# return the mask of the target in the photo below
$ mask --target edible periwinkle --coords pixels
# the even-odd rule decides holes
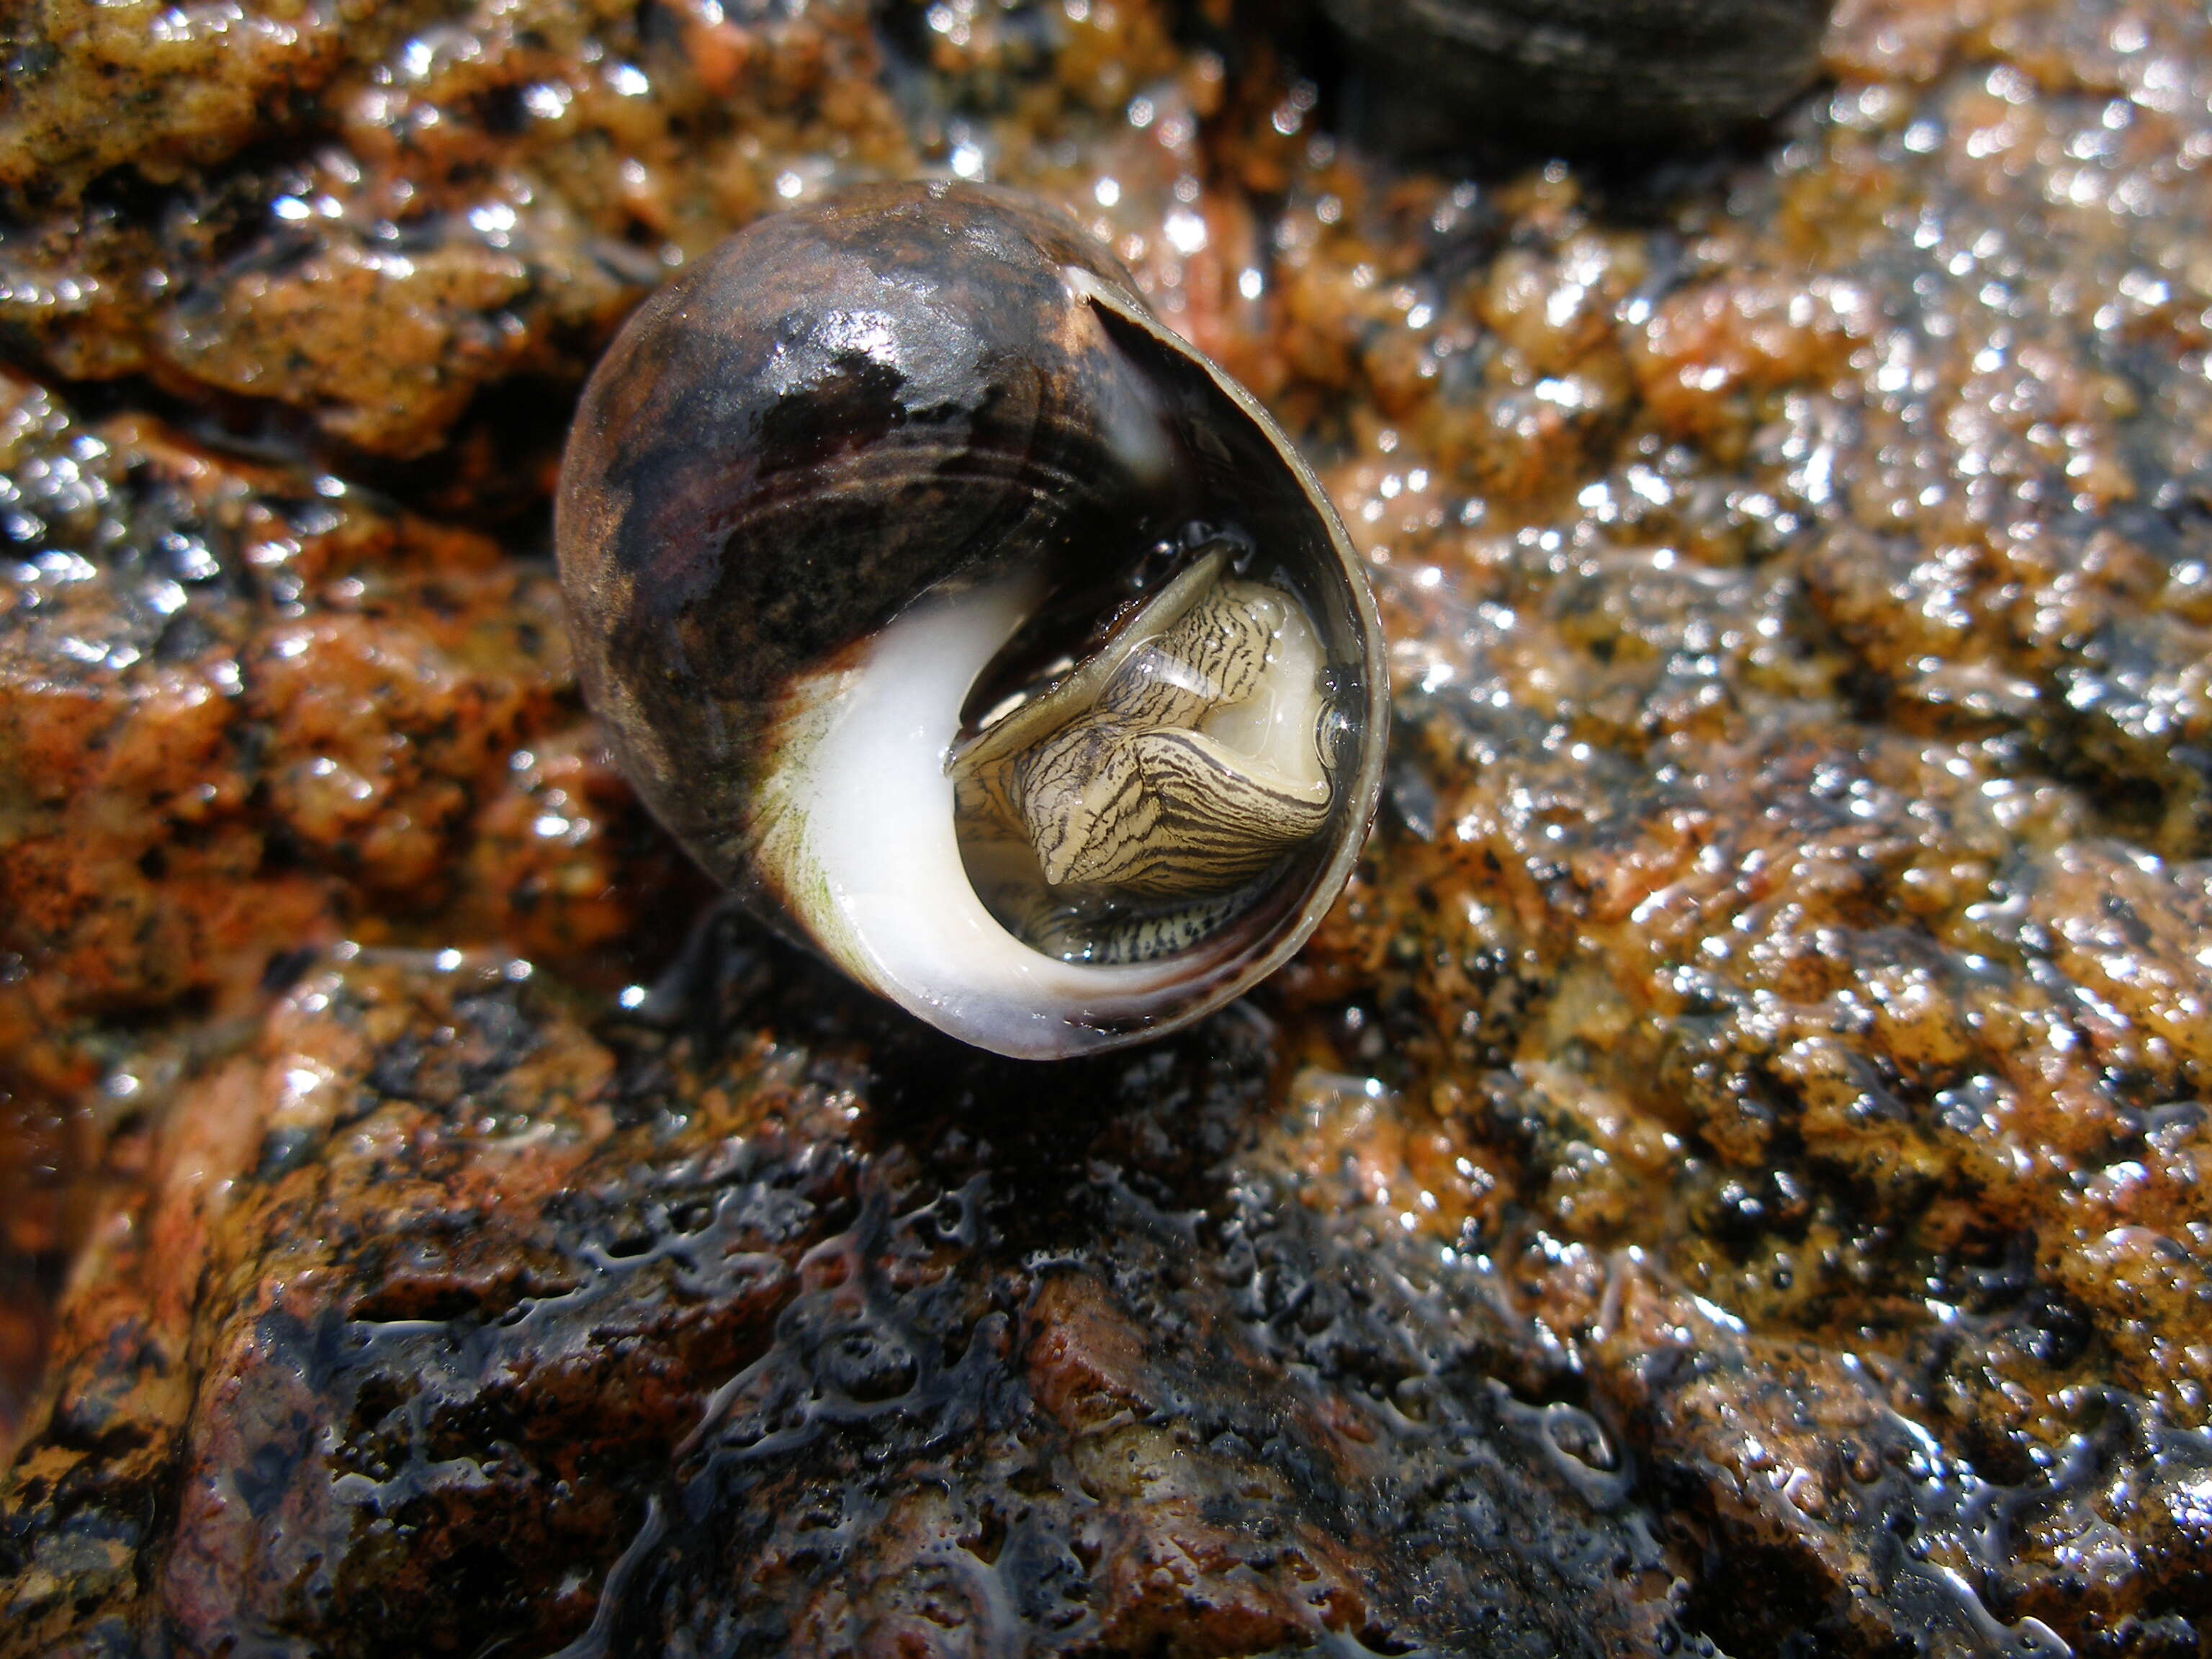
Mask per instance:
[[[1379,629],[1358,559],[1309,469],[1251,397],[1152,316],[1125,273],[1066,216],[1009,191],[957,184],[860,186],[753,223],[645,304],[623,330],[587,385],[562,463],[556,544],[585,691],[646,802],[712,873],[865,984],[959,1038],[1010,1055],[1060,1057],[1143,1040],[1215,1008],[1278,967],[1306,937],[1349,875],[1376,800],[1387,712]]]
[[[1716,137],[1772,112],[1814,79],[1831,0],[1322,0],[1327,14],[1363,50],[1371,85],[1394,122],[1447,112],[1454,124],[1581,147]]]

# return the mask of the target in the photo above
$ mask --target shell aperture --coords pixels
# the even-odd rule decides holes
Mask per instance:
[[[1297,599],[1278,586],[1230,574],[1226,550],[1207,550],[1136,612],[1104,651],[956,750],[950,765],[960,784],[963,832],[994,908],[1035,947],[1071,959],[1136,961],[1188,945],[1240,910],[1242,890],[1326,828],[1335,796],[1322,740],[1327,706],[1322,646]]]

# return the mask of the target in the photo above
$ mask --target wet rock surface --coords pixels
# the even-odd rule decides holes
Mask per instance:
[[[520,966],[362,951],[301,981],[256,1041],[180,1101],[144,1200],[118,1216],[64,1349],[59,1407],[17,1465],[9,1510],[11,1640],[218,1650],[234,1639],[338,1652],[476,1650],[497,1639],[601,1652],[823,1650],[1260,1650],[1316,1640],[1591,1654],[1701,1646],[1675,1619],[1680,1574],[1635,1504],[1615,1446],[1586,1412],[1522,1403],[1491,1375],[1517,1322],[1432,1262],[1346,1244],[1266,1175],[1224,1161],[1266,1100],[1269,1046],[1251,1026],[1115,1066],[1067,1066],[1049,1086],[1079,1133],[1018,1105],[1028,1072],[833,1005],[821,970],[750,948],[713,955],[664,1023],[584,1029]]]
[[[1509,149],[1414,163],[1342,132],[1328,40],[1210,6],[960,4],[113,9],[48,3],[8,14],[0,150],[0,1654],[574,1651],[2201,1654],[2212,1628],[2212,41],[2185,7],[1868,0],[1837,18],[1822,88],[1733,148],[1571,167]],[[957,1053],[727,917],[678,942],[707,897],[608,769],[572,684],[542,515],[566,400],[625,308],[733,223],[841,179],[921,167],[1027,185],[1063,201],[1302,436],[1372,564],[1390,632],[1401,718],[1386,813],[1353,890],[1278,982],[1194,1034],[1115,1062],[1039,1070]]]

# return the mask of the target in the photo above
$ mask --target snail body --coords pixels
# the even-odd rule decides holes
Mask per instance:
[[[1385,709],[1379,629],[1356,556],[1309,470],[1250,397],[1151,316],[1121,270],[1063,216],[1012,193],[970,185],[866,185],[748,227],[639,309],[590,379],[563,460],[555,538],[585,691],[645,801],[711,873],[863,983],[958,1037],[1006,1054],[1050,1058],[1134,1042],[1200,1016],[1271,972],[1304,940],[1350,873],[1378,793]]]
[[[1429,106],[1496,130],[1532,133],[1570,147],[1715,137],[1772,112],[1814,79],[1831,0],[1322,0],[1328,16],[1364,49],[1375,79]]]

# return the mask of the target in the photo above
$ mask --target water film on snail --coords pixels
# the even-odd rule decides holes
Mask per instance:
[[[1357,557],[1310,470],[1249,394],[1154,319],[1112,259],[1054,209],[981,185],[865,185],[748,227],[639,310],[592,376],[569,441],[556,508],[556,544],[586,692],[645,800],[712,873],[859,981],[959,1038],[1011,1055],[1062,1057],[1141,1040],[1203,1015],[1274,970],[1305,939],[1348,877],[1373,813],[1387,717],[1379,629]]]

